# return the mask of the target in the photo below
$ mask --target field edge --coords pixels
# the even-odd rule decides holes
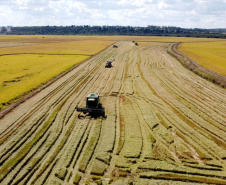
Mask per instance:
[[[2,108],[2,110],[0,110],[0,119],[2,118],[11,111],[22,103],[29,99],[41,91],[49,86],[56,81],[70,72],[74,69],[76,68],[83,63],[90,59],[91,58],[88,58],[74,65],[70,68],[67,70],[62,72],[48,81],[44,83],[41,84],[35,88],[28,91],[23,94],[19,95],[21,96],[16,97],[9,102],[7,102],[7,106]]]
[[[226,76],[224,76],[208,69],[207,69],[200,65],[196,62],[188,57],[180,53],[177,49],[178,45],[182,43],[180,41],[169,46],[167,52],[169,54],[175,58],[186,68],[190,70],[201,77],[205,79],[224,88],[226,88]]]

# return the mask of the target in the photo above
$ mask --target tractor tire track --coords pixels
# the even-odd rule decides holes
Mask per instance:
[[[168,47],[172,47],[172,43],[162,43],[152,42],[137,47],[132,41],[120,41],[117,48],[110,47],[89,59],[56,81],[0,119],[0,183],[5,184],[102,184],[159,183],[167,183],[176,184],[181,183],[185,180],[190,184],[216,183],[221,184],[226,183],[226,154],[225,125],[226,99],[225,90],[199,77],[186,69],[176,60],[167,53]],[[86,96],[90,93],[99,93],[107,115],[107,119],[87,117],[79,120],[75,107],[85,106]],[[106,60],[114,60],[112,68],[105,68]]]

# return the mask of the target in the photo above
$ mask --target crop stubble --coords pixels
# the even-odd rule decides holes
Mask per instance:
[[[225,169],[226,165],[226,126],[225,122],[226,102],[225,89],[216,86],[192,73],[181,66],[179,62],[166,53],[166,49],[172,45],[171,43],[151,43],[141,46],[136,46],[131,42],[117,42],[118,48],[110,47],[88,60],[44,90],[22,104],[0,120],[1,127],[0,132],[0,183],[5,184],[88,184],[92,182],[110,184],[127,184],[131,183],[144,184],[166,183],[171,184],[193,183],[222,184],[226,183]],[[94,118],[77,119],[76,105],[85,106],[85,98],[90,92],[100,93],[102,102],[106,109],[107,119]],[[106,60],[115,59],[112,68],[104,68]]]

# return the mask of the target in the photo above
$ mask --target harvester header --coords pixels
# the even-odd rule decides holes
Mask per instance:
[[[85,117],[88,112],[89,117],[90,116],[93,117],[97,117],[102,116],[104,118],[108,117],[105,114],[105,110],[101,103],[100,102],[100,98],[99,94],[92,93],[88,95],[86,99],[86,107],[80,108],[76,107],[76,109],[78,112],[82,112],[84,114],[83,117]],[[79,115],[79,117],[82,117],[82,115]]]

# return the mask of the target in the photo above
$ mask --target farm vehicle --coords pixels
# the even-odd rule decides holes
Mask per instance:
[[[105,68],[109,68],[113,67],[112,64],[112,63],[114,60],[110,61],[107,61],[105,67]]]
[[[138,45],[138,43],[134,41],[132,41],[137,47]]]
[[[113,45],[113,48],[118,48],[118,46],[117,45]]]
[[[76,109],[78,112],[82,112],[84,115],[79,114],[78,116],[79,118],[81,117],[85,117],[87,114],[88,112],[88,116],[95,117],[103,116],[101,117],[106,118],[107,116],[105,114],[105,110],[101,103],[100,102],[100,98],[99,94],[92,93],[88,95],[86,99],[86,107],[80,108],[76,107]]]
[[[106,68],[111,68],[112,66],[112,61],[107,61],[105,67]]]

